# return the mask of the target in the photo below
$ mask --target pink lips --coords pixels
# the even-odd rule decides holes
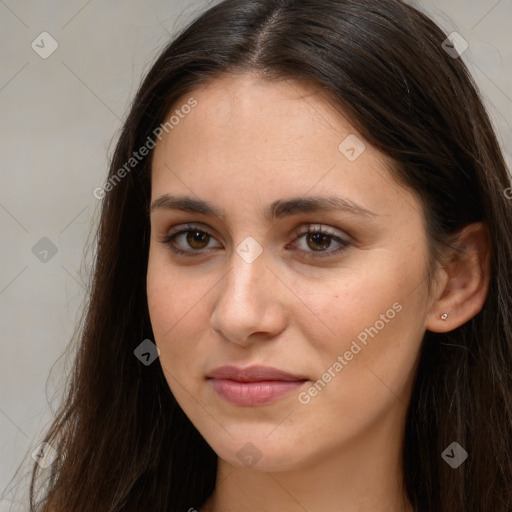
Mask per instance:
[[[291,374],[274,368],[261,366],[253,366],[243,369],[232,366],[223,366],[209,373],[207,377],[215,392],[228,402],[238,405],[251,406],[269,403],[297,389],[308,380],[305,376]]]

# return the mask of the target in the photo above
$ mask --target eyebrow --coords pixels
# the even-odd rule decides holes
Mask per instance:
[[[377,214],[352,201],[345,198],[330,196],[310,196],[306,197],[296,197],[288,199],[280,199],[272,202],[265,215],[270,219],[278,219],[295,214],[322,211],[341,211],[370,218],[378,217]],[[176,210],[216,217],[225,221],[226,215],[224,211],[205,201],[188,196],[172,196],[168,194],[164,194],[153,201],[151,207],[151,211],[163,209],[166,210]]]

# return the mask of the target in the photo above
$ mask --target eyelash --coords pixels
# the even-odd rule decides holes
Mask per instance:
[[[179,231],[172,231],[165,236],[160,242],[167,245],[173,253],[183,255],[189,257],[196,257],[205,254],[200,250],[186,250],[180,249],[174,245],[173,246],[175,238],[182,234],[192,232],[198,232],[214,238],[212,234],[196,225],[192,224],[180,226]],[[304,251],[312,254],[306,257],[319,258],[332,256],[343,251],[351,245],[349,241],[341,238],[330,231],[322,228],[309,228],[305,231],[297,230],[294,234],[295,237],[293,243],[305,235],[312,234],[321,233],[340,243],[340,247],[331,251]]]

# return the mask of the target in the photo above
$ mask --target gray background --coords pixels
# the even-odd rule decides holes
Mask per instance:
[[[0,88],[2,167],[0,175],[0,222],[2,237],[2,263],[0,267],[0,300],[2,341],[0,365],[0,511],[28,509],[22,503],[30,453],[38,446],[56,408],[71,360],[61,356],[70,340],[81,312],[90,261],[91,226],[96,222],[100,203],[93,195],[93,190],[103,184],[116,136],[142,75],[171,36],[208,5],[206,1],[153,0],[144,2],[114,0],[30,1],[0,0],[0,34],[2,53]],[[469,42],[469,48],[462,56],[480,87],[510,167],[512,160],[512,38],[511,34],[512,0],[438,0],[415,2],[449,33],[457,31]],[[43,32],[47,32],[59,43],[56,51],[44,60],[30,45]],[[11,478],[23,459],[25,465],[15,480],[22,483],[15,494]],[[32,247],[47,249],[45,236],[57,252],[40,253]]]

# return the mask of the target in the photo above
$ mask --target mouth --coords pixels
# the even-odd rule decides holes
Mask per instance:
[[[301,387],[308,379],[302,375],[297,375],[274,368],[261,366],[252,366],[244,369],[231,366],[224,366],[214,370],[207,375],[208,382],[219,396],[229,403],[242,406],[254,406],[267,404],[287,395]]]

